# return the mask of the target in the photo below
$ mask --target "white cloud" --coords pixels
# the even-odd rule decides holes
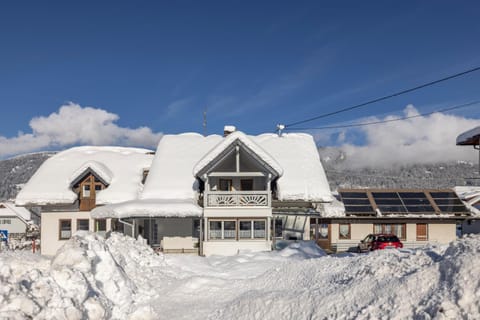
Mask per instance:
[[[474,151],[472,147],[462,146],[456,146],[456,137],[463,132],[480,125],[480,119],[470,119],[458,116],[436,113],[431,115],[419,117],[401,121],[389,122],[377,125],[366,126],[355,129],[365,136],[366,140],[365,145],[361,146],[346,143],[341,146],[347,155],[347,165],[353,167],[378,167],[395,166],[416,163],[433,163],[463,160],[475,162],[478,158],[478,151]],[[405,116],[413,116],[419,114],[413,105],[409,105],[404,110]],[[384,120],[394,119],[397,117],[387,116]],[[372,118],[368,121],[383,120],[377,118]]]
[[[0,136],[0,156],[4,156],[36,151],[49,148],[55,148],[76,145],[109,145],[138,146],[151,148],[155,148],[162,135],[161,133],[154,133],[149,127],[141,127],[134,129],[119,126],[115,123],[119,118],[119,116],[104,110],[90,107],[82,107],[78,104],[70,103],[60,107],[59,111],[53,113],[46,117],[42,116],[33,118],[29,124],[33,133],[27,133],[19,132],[17,136],[9,138]]]

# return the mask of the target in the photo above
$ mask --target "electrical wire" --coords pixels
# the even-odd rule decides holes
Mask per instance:
[[[330,116],[352,110],[366,106],[371,104],[389,99],[398,96],[418,90],[427,87],[446,81],[466,75],[480,70],[480,66],[471,69],[448,76],[437,80],[422,84],[412,88],[407,89],[394,93],[362,103],[352,106],[344,108],[317,116],[285,125],[285,128],[301,124]]]
[[[436,113],[440,113],[467,107],[480,103],[480,100],[476,100],[471,102],[442,109],[426,113],[419,114],[417,115],[398,118],[393,119],[383,120],[368,122],[352,124],[345,125],[327,126],[318,127],[304,128],[295,128],[289,129],[288,127],[284,130],[297,130],[301,131],[306,130],[317,130],[334,129],[365,126],[392,122],[401,121],[414,118],[427,116]]]

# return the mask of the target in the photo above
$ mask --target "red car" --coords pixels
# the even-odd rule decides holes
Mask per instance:
[[[390,234],[369,234],[365,239],[361,240],[357,248],[358,252],[362,252],[382,249],[399,248],[403,248],[403,244],[396,235]]]

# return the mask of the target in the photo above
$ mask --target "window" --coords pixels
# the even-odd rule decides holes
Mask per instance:
[[[374,233],[377,234],[383,233],[386,234],[393,234],[395,235],[402,240],[406,240],[406,224],[374,224]]]
[[[86,198],[90,197],[90,185],[86,184],[87,185],[83,185],[82,193],[82,197]]]
[[[77,219],[77,230],[80,230],[89,231],[89,219]]]
[[[250,239],[252,236],[252,230],[251,221],[240,221],[239,224],[239,238],[242,239]]]
[[[230,220],[209,220],[209,226],[208,235],[210,240],[236,240],[259,239],[266,239],[267,229],[266,219],[258,219],[254,220],[238,219],[233,220],[229,219]]]
[[[0,224],[11,224],[11,219],[2,219],[4,220],[0,219]]]
[[[71,238],[72,231],[71,224],[71,220],[59,220],[59,240],[66,240]]]
[[[105,232],[106,230],[106,219],[96,219],[95,222],[95,232]]]
[[[420,223],[416,225],[416,240],[419,241],[427,241],[428,239],[428,225],[424,223]]]
[[[223,221],[224,227],[224,239],[236,239],[236,221]]]
[[[254,229],[254,238],[257,239],[265,239],[266,237],[266,225],[265,220],[256,220],[258,221],[253,221]]]
[[[101,191],[103,188],[104,187],[100,184],[95,184],[95,191]]]
[[[209,239],[222,239],[222,222],[220,221],[209,221]]]
[[[329,225],[325,223],[322,223],[318,225],[319,227],[319,231],[318,233],[319,239],[328,239],[329,233]]]
[[[253,190],[253,179],[241,179],[241,190],[245,191],[249,191]]]
[[[351,225],[349,224],[345,224],[343,223],[339,224],[339,239],[344,240],[351,239]]]
[[[230,179],[219,179],[219,190],[222,191],[231,191],[232,189],[232,180]]]

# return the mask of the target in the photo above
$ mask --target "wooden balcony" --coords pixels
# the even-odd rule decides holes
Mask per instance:
[[[204,207],[271,207],[271,197],[270,192],[265,190],[266,191],[213,191],[205,192],[204,199]]]

